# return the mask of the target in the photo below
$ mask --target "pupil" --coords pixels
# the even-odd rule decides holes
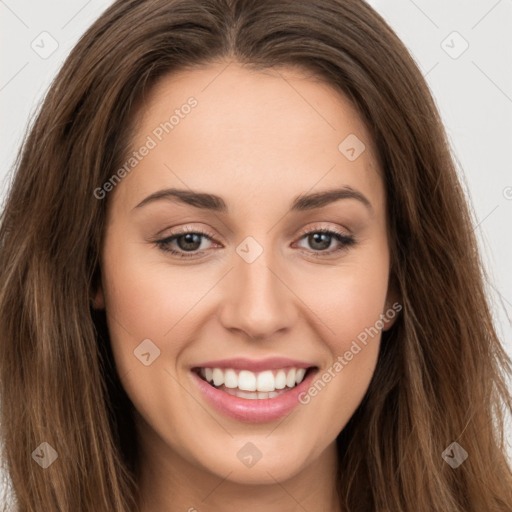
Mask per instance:
[[[315,233],[311,235],[310,236],[310,243],[312,239],[312,241],[311,245],[313,248],[320,249],[325,249],[329,247],[330,243],[330,237],[332,236],[326,233]],[[321,246],[315,246],[318,242]]]
[[[193,233],[188,233],[178,238],[178,244],[182,250],[197,250],[200,245],[201,239],[201,235]],[[185,240],[185,244],[180,243],[179,244],[180,240]],[[197,245],[197,247],[194,246]]]

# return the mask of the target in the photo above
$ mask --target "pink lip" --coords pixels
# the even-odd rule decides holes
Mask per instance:
[[[203,395],[209,403],[219,411],[228,416],[240,421],[249,422],[267,422],[279,419],[290,413],[299,403],[299,395],[304,392],[309,388],[318,369],[309,372],[305,379],[297,386],[277,397],[266,399],[250,399],[240,398],[229,394],[214,387],[204,380],[195,372],[191,371],[193,377]],[[209,362],[205,367],[211,367]],[[214,367],[218,367],[216,362]],[[224,367],[234,367],[229,365]],[[269,365],[264,367],[269,369]],[[282,368],[286,366],[277,366]]]
[[[194,366],[194,368],[221,368],[244,369],[254,372],[291,367],[300,368],[308,368],[316,365],[311,363],[280,357],[275,357],[262,360],[253,360],[245,358],[241,358],[225,359],[221,360],[204,362]]]

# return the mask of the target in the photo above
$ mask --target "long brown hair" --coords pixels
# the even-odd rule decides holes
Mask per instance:
[[[160,77],[175,71],[229,59],[257,69],[296,65],[327,81],[352,101],[369,128],[377,149],[386,189],[392,263],[390,276],[399,291],[403,310],[393,327],[383,334],[378,364],[366,396],[338,438],[340,503],[348,512],[393,511],[505,512],[512,510],[512,474],[505,447],[504,421],[512,406],[506,379],[512,367],[494,328],[485,286],[485,275],[473,231],[473,223],[438,112],[422,74],[397,36],[373,9],[360,0],[118,0],[91,27],[74,48],[53,83],[19,153],[0,226],[0,352],[1,436],[5,463],[19,511],[137,511],[137,454],[132,405],[122,388],[113,361],[104,315],[90,307],[99,272],[99,257],[108,198],[98,200],[94,194],[126,159],[136,105]],[[469,456],[456,470],[444,461],[442,452],[455,440]],[[52,447],[59,457],[44,469],[35,460]]]

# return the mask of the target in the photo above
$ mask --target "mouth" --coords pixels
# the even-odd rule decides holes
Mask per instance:
[[[263,422],[276,420],[285,416],[301,403],[300,398],[313,382],[314,376],[319,370],[318,366],[309,366],[305,364],[298,364],[294,366],[283,366],[264,369],[261,364],[257,365],[259,371],[248,370],[246,365],[239,362],[231,367],[226,363],[221,367],[214,365],[191,367],[191,374],[195,383],[198,387],[202,396],[208,404],[218,411],[239,421],[250,422]]]
[[[253,372],[249,370],[230,368],[225,369],[223,368],[197,367],[192,369],[200,378],[214,388],[236,397],[252,400],[258,400],[273,399],[293,389],[302,383],[309,374],[318,368],[314,366],[306,368],[301,368],[291,367]]]

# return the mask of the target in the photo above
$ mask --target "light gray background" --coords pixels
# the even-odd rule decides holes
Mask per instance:
[[[512,211],[512,0],[375,0],[368,2],[381,13],[410,50],[427,80],[436,100],[449,135],[474,212],[474,224],[490,279],[489,288],[492,296],[497,327],[508,353],[512,355],[512,245],[510,225]],[[2,142],[0,149],[0,198],[4,197],[10,170],[27,124],[57,71],[71,49],[85,30],[112,2],[105,0],[0,0],[0,45],[2,56],[0,71],[0,135]],[[55,44],[59,47],[48,56]],[[512,428],[508,436],[512,445]]]

